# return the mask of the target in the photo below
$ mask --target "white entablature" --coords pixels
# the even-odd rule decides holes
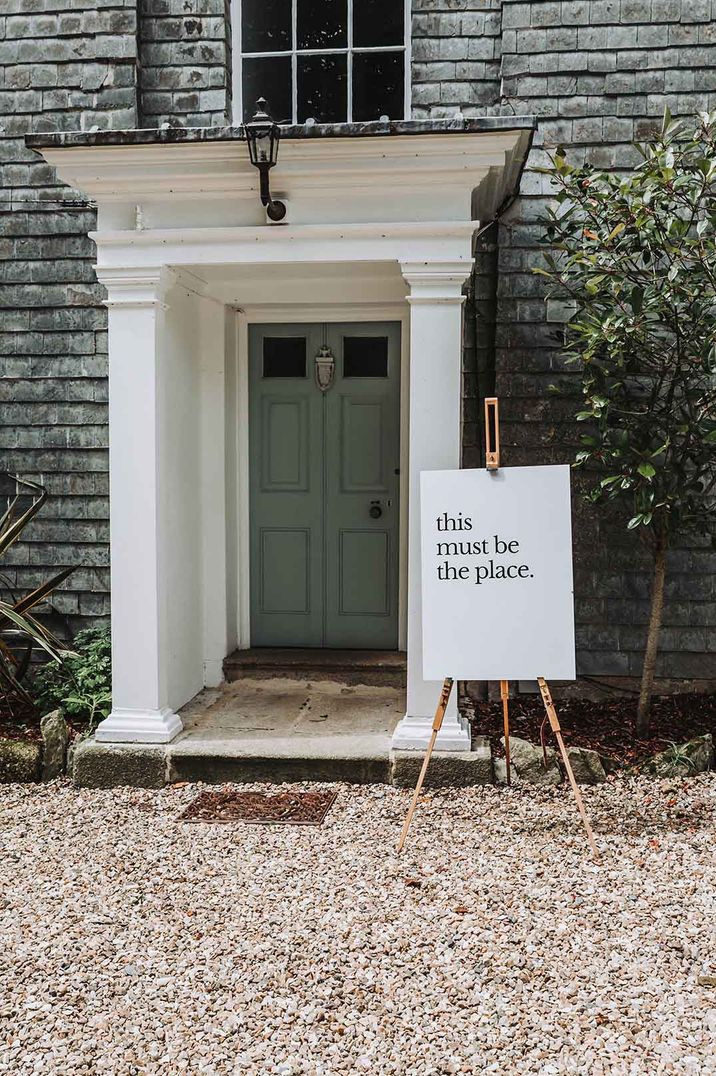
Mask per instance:
[[[369,133],[382,125],[360,125],[361,135],[353,135],[358,125],[291,127],[282,130],[278,163],[271,173],[272,194],[286,202],[289,213],[282,227],[298,224],[467,221],[491,218],[516,184],[533,134],[531,121],[508,120],[437,121],[431,125],[400,123],[396,134]],[[40,150],[66,183],[97,201],[99,209],[98,230],[121,228],[141,229],[266,224],[266,219],[258,197],[258,173],[251,165],[240,129],[191,129],[178,132],[99,132],[91,134],[30,136],[28,143]]]

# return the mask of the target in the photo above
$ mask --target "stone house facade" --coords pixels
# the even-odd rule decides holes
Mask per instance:
[[[43,480],[52,499],[4,570],[19,587],[30,588],[52,568],[82,562],[55,602],[74,627],[109,614],[106,296],[94,273],[94,207],[82,193],[68,188],[24,137],[32,133],[112,131],[140,128],[219,127],[239,123],[239,0],[7,0],[0,11],[0,255],[1,470]],[[409,61],[409,116],[417,120],[534,115],[538,124],[518,196],[480,240],[465,307],[462,410],[462,465],[481,465],[481,399],[497,391],[503,406],[503,450],[506,463],[569,462],[578,440],[570,401],[550,396],[549,384],[569,381],[554,347],[566,314],[561,303],[545,297],[543,281],[532,274],[548,191],[544,177],[534,170],[557,144],[606,168],[626,167],[635,159],[631,141],[648,138],[658,126],[666,104],[676,116],[716,106],[716,0],[413,0],[404,55]],[[648,605],[649,577],[645,558],[620,521],[592,511],[575,499],[578,672],[591,677],[632,677],[639,672]],[[716,680],[716,553],[696,541],[672,553],[660,670],[663,679]]]

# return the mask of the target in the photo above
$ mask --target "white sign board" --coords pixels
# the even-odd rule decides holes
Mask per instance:
[[[503,467],[497,471],[473,470],[422,472],[421,482],[423,675],[427,681],[446,678],[487,680],[576,679],[569,466]]]

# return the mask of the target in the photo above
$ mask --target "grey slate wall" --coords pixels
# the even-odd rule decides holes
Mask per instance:
[[[134,0],[3,0],[0,16],[0,469],[43,480],[52,497],[2,567],[17,587],[30,589],[57,567],[82,562],[55,604],[71,617],[103,615],[108,612],[106,369],[105,310],[93,270],[94,248],[87,235],[96,218],[77,193],[59,185],[52,170],[37,155],[25,149],[23,137],[27,131],[136,126],[136,17]]]
[[[185,126],[220,126],[231,122],[231,29],[228,0],[139,0],[140,70],[140,126],[157,127],[166,123]]]
[[[504,457],[509,464],[571,461],[580,433],[570,419],[574,401],[554,399],[547,386],[558,382],[569,392],[573,381],[560,365],[554,342],[565,313],[559,301],[545,302],[545,283],[530,270],[539,260],[537,242],[549,188],[533,167],[547,163],[547,151],[563,143],[571,156],[585,155],[601,168],[628,167],[635,159],[632,141],[649,137],[659,127],[666,104],[676,116],[716,107],[716,2],[704,0],[505,0],[500,4],[486,0],[414,0],[415,115],[428,116],[528,113],[539,116],[539,130],[518,200],[500,227],[496,345],[493,355],[496,389],[502,400]],[[649,593],[648,561],[636,537],[625,533],[623,519],[588,508],[579,498],[575,499],[576,575],[579,671],[594,675],[637,675],[640,671]],[[716,556],[705,543],[695,542],[672,554],[659,674],[665,677],[716,678]],[[460,72],[480,52],[492,77],[499,57],[499,79],[494,82],[492,102],[486,83],[464,84]],[[476,460],[474,404],[469,373],[466,379],[464,463]],[[490,34],[482,43],[467,35],[470,19],[483,12]]]

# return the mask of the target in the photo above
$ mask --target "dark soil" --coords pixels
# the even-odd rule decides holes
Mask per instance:
[[[277,824],[281,823],[321,825],[337,796],[337,792],[325,791],[269,794],[250,792],[240,792],[230,788],[216,790],[208,790],[199,794],[179,817],[183,820],[194,822],[239,822]]]
[[[653,700],[650,737],[645,740],[637,740],[634,731],[637,701],[635,696],[610,698],[597,701],[582,699],[560,699],[555,702],[566,745],[590,748],[611,758],[620,765],[630,765],[666,749],[674,743],[682,743],[708,732],[716,736],[716,694],[661,695]],[[540,697],[523,696],[510,700],[510,733],[535,743],[540,743],[540,730],[545,714]],[[499,751],[499,740],[503,733],[502,707],[500,702],[474,703],[473,729],[475,733],[489,736]],[[554,746],[548,723],[545,732],[547,745]]]
[[[40,721],[41,715],[34,707],[16,698],[11,701],[5,697],[0,697],[0,739],[37,741],[41,738],[40,729]]]

